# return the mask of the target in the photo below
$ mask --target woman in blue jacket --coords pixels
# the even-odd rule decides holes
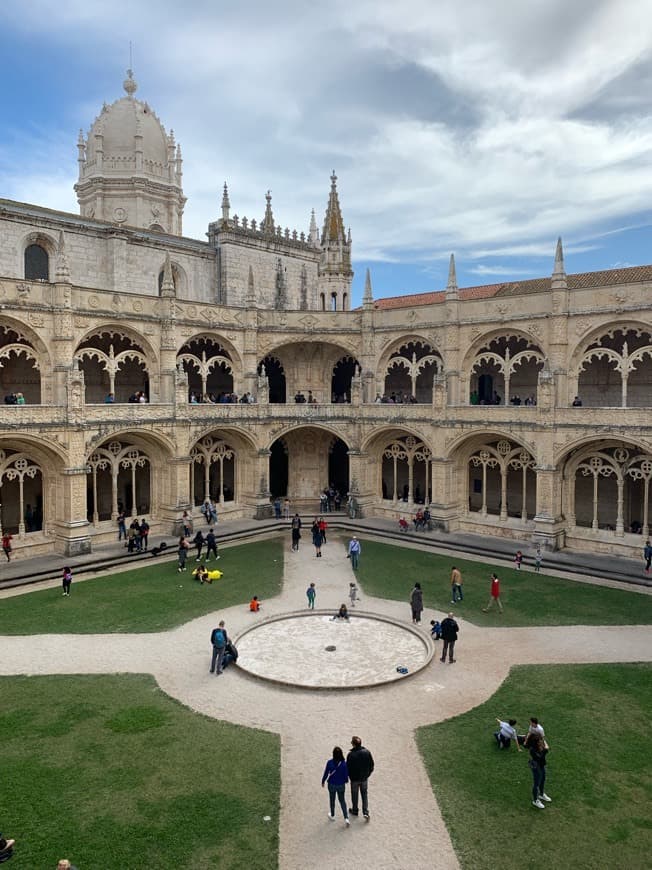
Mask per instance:
[[[322,779],[322,787],[328,784],[330,807],[330,811],[327,817],[333,822],[335,818],[335,800],[336,794],[343,812],[345,824],[349,827],[350,823],[345,796],[345,787],[349,779],[347,765],[342,750],[339,746],[335,746],[332,755],[331,759],[327,761]]]

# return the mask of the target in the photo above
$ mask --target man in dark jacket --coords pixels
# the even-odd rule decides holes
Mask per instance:
[[[347,757],[347,767],[350,781],[352,806],[349,811],[351,815],[358,816],[358,795],[362,795],[362,810],[365,821],[369,821],[368,796],[368,779],[374,769],[374,760],[369,750],[362,745],[361,737],[353,736],[351,742],[352,748]]]
[[[449,663],[455,663],[454,652],[454,648],[458,635],[459,627],[455,619],[453,613],[449,613],[447,617],[441,622],[441,636],[443,640],[443,647],[440,661],[445,663],[447,651],[449,655]]]

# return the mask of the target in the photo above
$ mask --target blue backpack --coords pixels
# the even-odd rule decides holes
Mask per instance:
[[[226,643],[226,636],[224,630],[220,628],[218,628],[213,631],[211,638],[211,641],[213,645],[219,648],[225,647]]]

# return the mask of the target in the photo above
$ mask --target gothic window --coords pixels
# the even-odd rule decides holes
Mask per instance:
[[[336,311],[337,309],[337,294],[335,293],[331,293],[330,302],[331,307],[330,311]]]
[[[49,280],[49,257],[47,252],[40,244],[31,244],[25,249],[24,258],[24,275],[26,280]]]
[[[25,337],[18,332],[6,326],[0,326],[0,401],[6,398],[7,403],[14,404],[11,397],[15,396],[24,398],[26,404],[41,404],[41,367],[38,353]]]
[[[190,483],[191,489],[190,498],[193,505],[198,506],[204,503],[209,498],[222,504],[235,499],[235,474],[236,452],[231,446],[218,437],[208,436],[203,438],[192,449],[190,454],[192,462]]]
[[[87,512],[89,521],[96,525],[101,521],[117,518],[119,512],[124,511],[128,517],[141,517],[151,512],[151,464],[149,456],[134,445],[113,441],[99,448],[87,459]]]
[[[522,405],[535,405],[537,400],[538,374],[544,364],[544,353],[523,336],[506,334],[494,338],[480,348],[471,364],[469,391],[469,400],[471,404],[492,405],[505,404]]]
[[[439,353],[428,344],[420,341],[409,341],[391,354],[385,370],[385,394],[395,402],[402,403],[418,402],[423,403],[432,403],[433,376],[443,369],[443,364]]]
[[[142,347],[137,344],[128,336],[111,331],[98,333],[88,337],[78,347],[75,353],[85,377],[85,401],[89,404],[103,404],[110,393],[116,403],[126,402],[136,393],[143,392],[149,401],[149,379],[147,357]]]
[[[322,311],[326,311],[326,297],[324,293],[320,293],[320,306]]]
[[[582,355],[579,364],[577,393],[580,397],[584,406],[605,407],[648,407],[652,405],[652,334],[647,330],[635,327],[618,327],[607,332],[591,343]]]
[[[258,375],[267,377],[269,388],[269,403],[286,403],[286,379],[284,369],[282,363],[277,358],[267,355],[257,367]]]
[[[233,363],[228,352],[215,340],[207,336],[202,336],[187,343],[182,347],[177,357],[177,362],[181,362],[188,376],[189,398],[190,402],[207,403],[219,402],[225,393],[234,393]]]
[[[386,446],[382,453],[382,495],[383,499],[404,503],[408,505],[430,503],[431,497],[431,486],[430,467],[431,451],[424,443],[412,435],[396,438]]]
[[[480,445],[468,459],[469,470],[468,491],[468,511],[477,512],[483,517],[491,514],[498,515],[501,521],[506,521],[509,516],[520,518],[524,522],[535,514],[536,486],[535,461],[528,451],[518,445],[514,445],[505,439]]]
[[[26,454],[20,452],[0,450],[0,525],[3,531],[22,535],[27,532],[34,532],[43,528],[43,484],[41,467]]]
[[[358,360],[350,356],[346,356],[338,360],[333,369],[331,385],[331,394],[333,402],[344,403],[351,401],[351,383],[357,369],[360,368]]]

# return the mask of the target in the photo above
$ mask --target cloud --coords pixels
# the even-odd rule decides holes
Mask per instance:
[[[356,259],[391,263],[436,261],[454,250],[459,262],[518,257],[523,262],[473,265],[472,274],[525,274],[533,259],[552,258],[556,236],[563,235],[566,253],[594,250],[595,238],[644,221],[652,198],[652,122],[645,97],[651,77],[652,32],[640,24],[650,18],[647,0],[553,0],[516,5],[508,0],[453,2],[362,0],[311,6],[294,1],[274,5],[252,0],[245,6],[196,1],[182,12],[172,1],[115,2],[34,0],[26,4],[11,0],[0,7],[1,40],[30,39],[32,47],[45,46],[68,66],[69,90],[53,89],[50,123],[22,138],[0,133],[0,181],[5,194],[74,209],[74,195],[63,187],[74,180],[76,127],[87,129],[103,102],[119,98],[129,39],[134,40],[138,96],[148,100],[168,129],[173,127],[184,152],[185,232],[200,239],[219,212],[222,182],[228,179],[233,213],[261,219],[266,188],[271,188],[277,222],[306,231],[312,206],[320,220],[327,202],[330,170],[337,169],[344,220],[352,229]],[[21,104],[7,121],[12,128],[30,128],[30,106]],[[48,66],[40,67],[40,87],[47,85]],[[30,71],[38,88],[39,67]]]

